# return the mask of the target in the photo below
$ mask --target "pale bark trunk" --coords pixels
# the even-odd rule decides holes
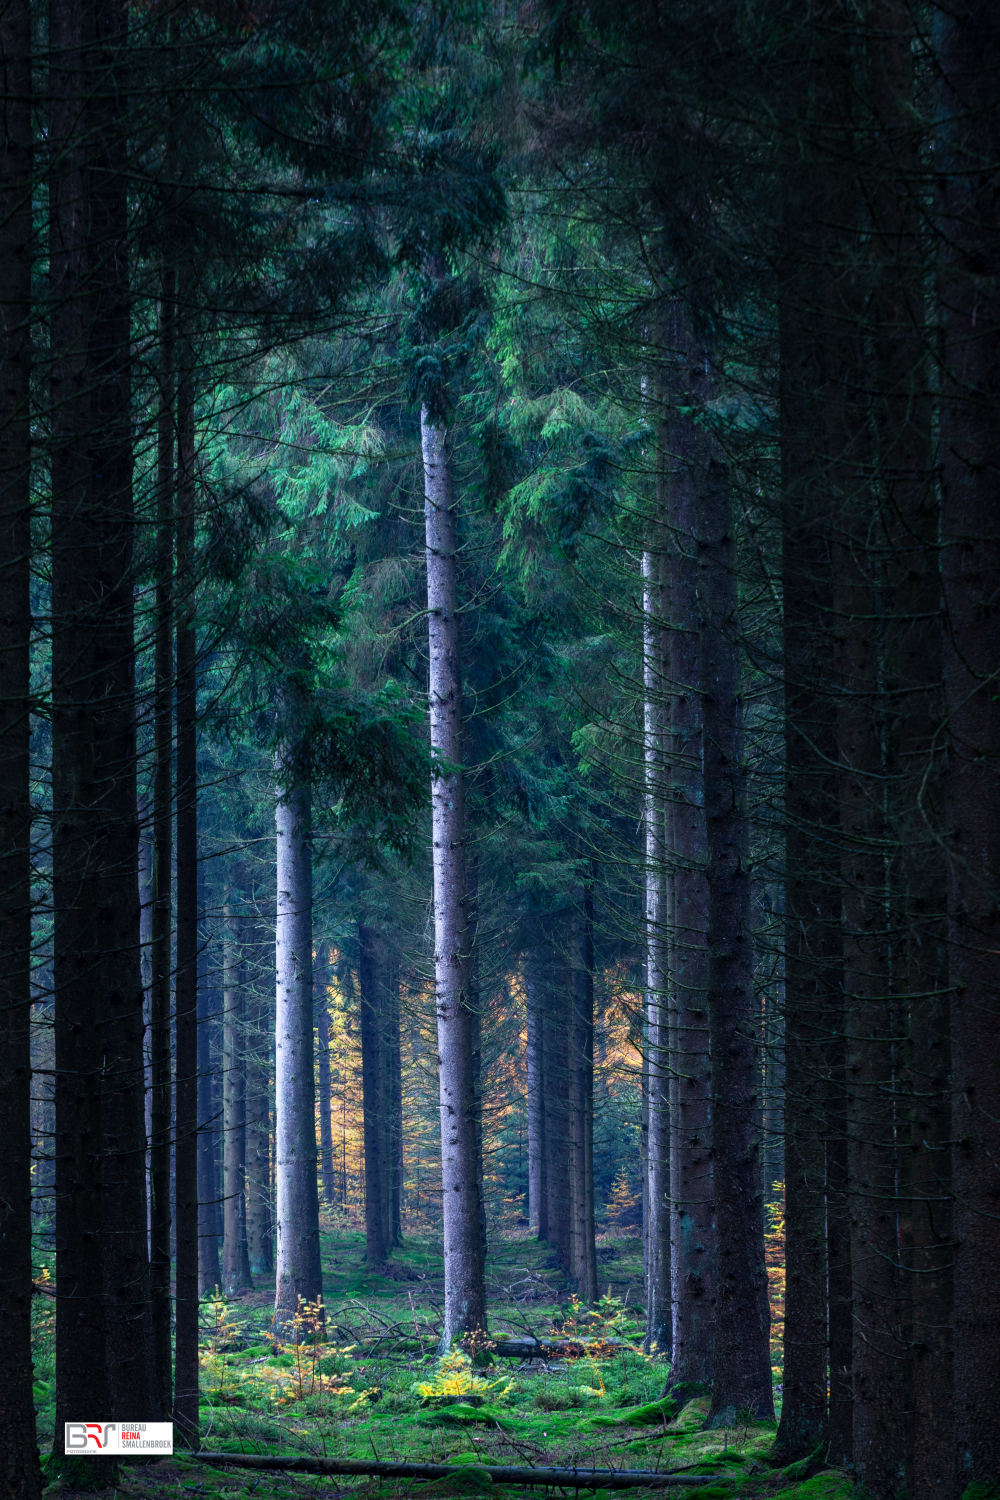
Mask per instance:
[[[699,585],[703,706],[705,806],[708,843],[708,1001],[713,1077],[713,1119],[712,1140],[718,1252],[718,1295],[711,1425],[731,1425],[738,1411],[752,1411],[759,1420],[774,1417],[769,1340],[770,1317],[765,1259],[758,1120],[759,1064],[754,1010],[748,819],[738,652],[738,604],[735,545],[728,478],[720,461],[710,457],[699,494]]]
[[[654,525],[649,546],[643,555],[643,633],[646,961],[646,1040],[647,1097],[646,1134],[647,1216],[643,1226],[646,1248],[646,1347],[649,1352],[667,1353],[671,1343],[670,1238],[670,1167],[668,979],[669,947],[665,834],[664,689],[665,556],[662,529]]]
[[[4,59],[6,91],[0,105],[4,147],[0,162],[0,256],[4,267],[0,319],[4,331],[0,367],[0,743],[0,977],[0,1140],[0,1203],[4,1204],[3,1255],[0,1264],[0,1492],[6,1500],[37,1500],[41,1487],[32,1384],[31,1315],[32,1292],[31,1197],[31,868],[30,729],[31,545],[30,436],[31,354],[30,345],[33,147],[31,112],[31,7],[27,0],[15,0],[0,17],[0,51]]]
[[[458,643],[456,525],[447,430],[422,409],[421,432],[425,490],[426,567],[428,599],[430,736],[432,749],[447,765],[432,779],[432,827],[434,882],[435,968],[441,1120],[445,1282],[445,1302],[441,1346],[444,1351],[457,1334],[487,1327],[480,1227],[479,1174],[477,1159],[471,1016],[468,1001],[465,821],[461,750],[462,685]]]
[[[276,808],[277,881],[275,1067],[277,1260],[274,1328],[286,1327],[301,1302],[314,1304],[322,1297],[314,1089],[312,978],[312,889],[310,799],[308,786],[283,787],[279,763]]]
[[[246,1023],[243,972],[239,941],[240,923],[228,902],[224,911],[225,941],[223,1004],[223,1129],[224,1153],[223,1188],[224,1219],[222,1285],[226,1296],[238,1295],[252,1286],[247,1244],[245,1202],[246,1160],[245,1057]]]

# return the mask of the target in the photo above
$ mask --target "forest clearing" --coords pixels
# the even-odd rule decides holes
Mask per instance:
[[[382,1497],[677,1492],[697,1500],[1000,1500],[1000,3],[981,0],[0,0],[0,1498]]]

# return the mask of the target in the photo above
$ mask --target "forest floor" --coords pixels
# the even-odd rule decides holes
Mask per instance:
[[[713,1485],[670,1490],[688,1500],[727,1500],[757,1495],[785,1500],[848,1500],[850,1477],[830,1469],[800,1480],[769,1465],[775,1427],[748,1419],[732,1429],[701,1431],[707,1402],[691,1402],[679,1415],[657,1406],[666,1381],[666,1361],[642,1353],[642,1242],[636,1235],[603,1236],[598,1251],[602,1299],[595,1313],[578,1308],[545,1246],[517,1234],[493,1240],[487,1266],[491,1337],[587,1338],[598,1351],[591,1357],[522,1361],[454,1353],[442,1362],[435,1355],[444,1285],[440,1241],[409,1237],[383,1269],[366,1267],[362,1234],[332,1227],[322,1232],[326,1323],[303,1308],[300,1343],[275,1343],[270,1334],[274,1278],[240,1297],[202,1304],[201,1448],[215,1452],[449,1463],[456,1478],[431,1482],[304,1476],[211,1467],[179,1453],[153,1464],[123,1463],[115,1492],[125,1500],[162,1500],[194,1494],[205,1500],[384,1500],[490,1492],[496,1500],[547,1493],[494,1487],[478,1465],[558,1466],[670,1470],[713,1476]],[[54,1416],[53,1303],[37,1297],[36,1394],[41,1451],[50,1451]],[[57,1479],[46,1493],[67,1492],[66,1482]],[[611,1500],[612,1490],[599,1490],[597,1500]],[[630,1491],[643,1500],[656,1491]]]

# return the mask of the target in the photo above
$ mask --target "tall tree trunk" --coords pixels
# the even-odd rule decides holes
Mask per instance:
[[[176,646],[177,691],[176,696],[176,873],[175,1222],[176,1226],[174,1420],[178,1442],[196,1449],[199,1441],[198,1412],[199,1205],[198,1200],[198,936],[196,635],[194,613],[194,395],[192,371],[187,367],[178,387],[177,577],[183,596],[177,607]]]
[[[318,1053],[318,1097],[320,1132],[320,1160],[324,1202],[331,1207],[336,1203],[336,1186],[334,1172],[331,1109],[330,1039],[328,999],[329,973],[329,946],[325,944],[317,947],[318,990],[316,1001],[316,1026]]]
[[[544,977],[544,1137],[546,1145],[547,1242],[555,1249],[559,1263],[567,1271],[571,1271],[570,1236],[571,1188],[569,1174],[568,1064],[569,1056],[569,991],[564,950],[561,944],[545,949]]]
[[[544,1019],[543,999],[536,954],[530,949],[524,956],[523,975],[526,1009],[527,1048],[528,1175],[528,1208],[529,1228],[543,1241],[547,1239],[547,1214],[545,1173],[547,1156],[544,1133],[544,1060],[543,1053]]]
[[[728,477],[720,461],[710,457],[699,501],[699,592],[701,607],[701,666],[705,744],[704,771],[708,856],[708,1001],[713,1078],[713,1160],[718,1252],[718,1289],[713,1395],[709,1425],[730,1425],[737,1411],[752,1411],[760,1419],[773,1417],[769,1337],[769,1304],[765,1260],[758,1115],[759,1074],[753,996],[748,813],[742,739],[742,709],[738,652],[738,607],[735,544]]]
[[[150,1108],[150,1292],[160,1413],[166,1420],[172,1408],[171,1198],[170,1173],[172,1108],[171,967],[173,820],[173,578],[174,556],[175,416],[174,393],[176,275],[172,266],[163,268],[159,317],[160,359],[157,430],[157,485],[156,584],[154,642],[154,696],[153,847],[151,933],[150,1042],[151,1097]]]
[[[448,764],[432,779],[432,820],[435,936],[435,970],[441,1119],[445,1294],[441,1349],[446,1351],[455,1335],[487,1327],[480,1224],[479,1171],[477,1158],[471,1015],[468,1000],[465,821],[461,749],[462,685],[458,635],[456,527],[448,433],[424,407],[420,415],[424,475],[426,559],[428,604],[430,741],[433,752]]]
[[[199,1267],[199,1288],[202,1297],[210,1296],[223,1285],[219,1254],[219,1232],[223,1193],[218,1157],[222,1101],[219,1097],[220,1041],[219,992],[199,981],[198,996],[198,1149],[197,1170],[199,1217],[198,1253]]]
[[[403,1106],[400,1027],[400,967],[398,953],[393,947],[390,951],[387,991],[387,1024],[388,1036],[386,1057],[388,1072],[387,1114],[389,1121],[389,1158],[391,1167],[389,1219],[392,1245],[400,1245],[403,1239],[404,1151],[403,1128]]]
[[[269,1094],[270,1006],[264,997],[254,997],[248,1007],[249,1043],[247,1061],[247,1170],[246,1178],[248,1251],[251,1275],[268,1275],[274,1268],[271,1198],[270,1101]]]
[[[277,883],[275,1065],[277,1269],[274,1323],[276,1331],[289,1324],[301,1303],[315,1303],[322,1298],[314,1086],[312,977],[312,869],[310,792],[308,786],[285,785],[279,760],[276,811]]]
[[[831,568],[814,403],[821,376],[812,263],[804,254],[808,270],[784,281],[796,304],[782,309],[781,380],[785,706],[786,921],[785,928],[785,1177],[786,1211],[783,1405],[776,1446],[792,1460],[812,1453],[828,1431],[828,1299],[826,1166],[827,1098],[823,1085],[830,1026],[836,1030],[842,962],[837,861],[834,701],[823,683],[823,665],[830,655]]]
[[[0,17],[0,50],[6,87],[1,103],[4,148],[0,155],[0,253],[5,272],[0,301],[0,739],[0,991],[0,1135],[6,1146],[0,1158],[0,1221],[4,1246],[0,1269],[0,1497],[4,1500],[37,1500],[42,1488],[35,1427],[31,1338],[32,1264],[31,1227],[31,858],[30,743],[31,381],[30,316],[31,312],[33,143],[31,115],[31,12],[28,0],[15,0]]]
[[[672,1330],[670,1386],[709,1386],[713,1380],[716,1304],[716,1237],[712,1155],[712,1079],[707,1000],[708,859],[703,793],[703,725],[697,591],[695,466],[697,455],[694,419],[679,416],[672,424],[667,491],[667,521],[671,536],[669,592],[672,628],[668,637],[670,693],[670,751],[673,794],[668,814],[671,840],[672,1009],[671,1152]],[[693,406],[703,397],[695,359],[688,356],[683,390],[686,405]],[[687,335],[678,334],[674,341],[683,351],[690,347]]]
[[[246,1160],[245,1059],[246,1027],[244,977],[240,944],[240,923],[233,910],[231,897],[224,910],[225,938],[223,1009],[223,1123],[224,1157],[223,1186],[224,1224],[222,1287],[226,1296],[237,1295],[252,1287],[247,1244],[245,1201]]]
[[[385,1263],[388,1248],[384,1213],[386,1152],[382,995],[385,965],[384,940],[374,927],[358,922],[359,957],[358,972],[360,996],[363,1112],[366,1260],[371,1267]]]
[[[479,1248],[484,1274],[487,1249],[487,1228],[483,1152],[482,1022],[482,1005],[479,981],[479,952],[478,937],[479,915],[479,859],[476,853],[467,860],[467,893],[468,1001],[470,1016],[477,1175],[477,1191],[479,1206]]]
[[[572,1163],[572,1229],[573,1251],[572,1271],[581,1303],[594,1303],[597,1298],[596,1250],[594,1226],[593,1159],[593,978],[592,909],[588,905],[589,889],[584,894],[584,910],[573,923],[574,949],[571,975],[572,1001],[570,1088]]]
[[[646,1248],[646,1346],[649,1351],[669,1352],[672,1335],[670,1268],[670,1072],[668,990],[669,949],[665,831],[664,657],[667,559],[662,525],[654,524],[643,559],[643,638],[646,950],[647,1195],[648,1213],[643,1225]],[[663,508],[662,472],[657,475],[657,506]]]
[[[58,167],[50,192],[50,271],[57,291],[51,324],[53,351],[52,551],[53,555],[53,891],[55,914],[57,1181],[57,1454],[62,1452],[63,1423],[85,1408],[109,1416],[157,1411],[146,1235],[142,996],[139,960],[138,851],[133,664],[130,348],[120,59],[125,40],[125,16],[116,6],[64,4],[50,12],[53,98],[50,135]]]
[[[995,1395],[1000,1386],[1000,1288],[995,1272],[1000,1246],[1000,1113],[1000,998],[996,955],[1000,948],[1000,781],[997,774],[1000,704],[996,676],[1000,653],[1000,616],[995,605],[1000,567],[1000,423],[1000,318],[997,290],[1000,273],[1000,214],[994,174],[984,164],[998,160],[1000,141],[997,80],[1000,63],[1000,12],[985,0],[965,0],[957,7],[937,10],[938,64],[941,76],[939,282],[942,327],[942,559],[946,613],[944,671],[950,738],[946,775],[948,843],[953,1123],[951,1127],[954,1219],[954,1392],[959,1492],[971,1483],[994,1484],[1000,1471],[1000,1423]],[[939,1457],[947,1477],[948,1448]]]

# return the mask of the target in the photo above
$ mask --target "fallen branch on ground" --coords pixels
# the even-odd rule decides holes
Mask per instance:
[[[193,1459],[207,1464],[257,1470],[277,1470],[313,1474],[376,1476],[388,1478],[434,1480],[460,1475],[462,1466],[444,1464],[346,1460],[323,1458],[195,1452]],[[496,1484],[604,1489],[611,1488],[691,1486],[718,1483],[717,1477],[646,1470],[604,1470],[577,1468],[495,1466],[483,1463],[482,1468]]]

